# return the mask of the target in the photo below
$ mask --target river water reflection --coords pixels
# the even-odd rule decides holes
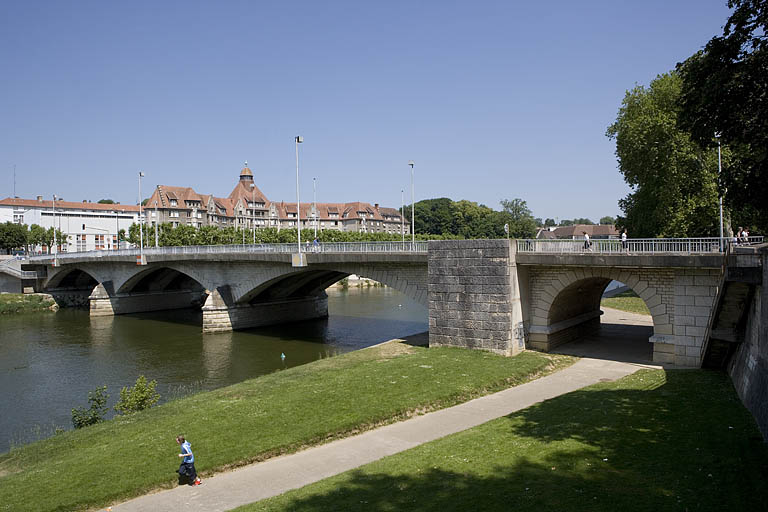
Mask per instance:
[[[286,325],[220,334],[201,335],[201,311],[185,310],[107,317],[90,318],[87,311],[66,309],[54,314],[35,314],[0,317],[0,452],[7,451],[11,445],[47,436],[56,427],[71,428],[71,409],[76,406],[86,407],[88,391],[106,384],[110,395],[109,406],[114,405],[122,387],[132,385],[139,374],[158,381],[158,390],[165,400],[195,391],[213,389],[278,370],[365,347],[390,339],[427,331],[427,310],[391,288],[371,288],[329,289],[329,318]]]

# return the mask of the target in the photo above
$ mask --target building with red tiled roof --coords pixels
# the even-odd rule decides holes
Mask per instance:
[[[269,227],[295,229],[299,219],[302,229],[332,230],[362,232],[381,232],[394,233],[409,232],[410,224],[406,219],[401,219],[400,212],[393,208],[380,208],[378,204],[358,202],[346,203],[301,203],[298,213],[296,202],[271,202],[254,182],[254,176],[246,161],[245,167],[241,170],[238,181],[228,197],[222,198],[196,193],[192,188],[158,185],[146,203],[148,222],[169,223],[175,226],[184,225],[199,227],[206,225],[229,226],[247,229]]]

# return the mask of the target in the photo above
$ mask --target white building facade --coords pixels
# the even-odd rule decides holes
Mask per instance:
[[[7,198],[0,201],[0,223],[11,222],[29,226],[36,224],[45,229],[55,227],[63,233],[64,241],[56,241],[60,252],[75,252],[95,250],[115,250],[119,248],[119,233],[122,229],[127,233],[131,224],[139,222],[139,207],[133,205],[105,204],[86,202],[74,202],[45,200],[39,195],[36,199]],[[48,247],[33,247],[32,252],[48,252]]]

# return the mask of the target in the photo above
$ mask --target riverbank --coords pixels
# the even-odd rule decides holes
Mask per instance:
[[[191,396],[146,411],[76,431],[69,431],[0,455],[0,502],[10,510],[70,510],[101,506],[175,485],[174,471],[178,465],[175,435],[183,432],[194,446],[197,469],[203,476],[316,445],[436,409],[441,409],[537,378],[573,363],[574,358],[528,352],[511,359],[485,352],[448,348],[422,348],[395,341],[271,374],[220,389]]]
[[[59,308],[51,295],[45,294],[27,294],[5,293],[0,293],[0,315],[5,314],[12,314],[27,313],[49,311],[57,311]]]

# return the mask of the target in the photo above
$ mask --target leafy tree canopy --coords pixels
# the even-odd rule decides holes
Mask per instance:
[[[111,199],[101,199],[96,203],[101,204],[115,204],[115,201]]]
[[[729,0],[728,5],[734,10],[724,26],[723,35],[712,38],[702,50],[676,66],[682,78],[682,93],[678,100],[681,108],[678,121],[682,129],[690,132],[694,140],[704,147],[714,148],[717,144],[716,133],[720,135],[720,141],[733,151],[733,158],[723,162],[723,171],[720,177],[720,188],[726,204],[733,210],[735,223],[751,225],[764,232],[768,229],[768,209],[765,204],[768,193],[768,0]]]
[[[26,225],[9,222],[0,225],[0,249],[6,250],[6,252],[12,249],[26,247],[28,235],[28,229]]]
[[[682,81],[676,72],[661,75],[652,81],[649,87],[638,86],[627,92],[618,113],[617,120],[607,129],[607,136],[616,141],[616,153],[620,171],[633,191],[618,203],[625,215],[617,220],[618,227],[627,229],[636,237],[658,237],[718,236],[719,232],[718,193],[716,185],[717,165],[717,152],[704,150],[692,140],[688,133],[678,128],[679,103]]]
[[[611,216],[605,216],[600,219],[599,224],[604,225],[613,225],[615,222],[615,218]]]

